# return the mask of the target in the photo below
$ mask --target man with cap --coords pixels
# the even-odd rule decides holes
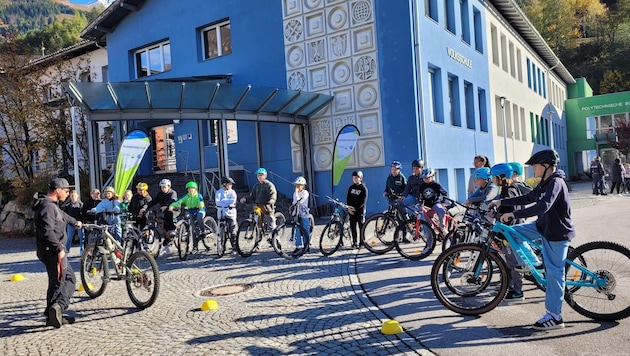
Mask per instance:
[[[405,175],[401,171],[401,163],[398,161],[393,161],[391,164],[391,174],[387,177],[386,184],[383,196],[388,198],[390,204],[392,204],[396,199],[400,197],[406,186],[407,181]]]
[[[275,203],[277,199],[277,191],[275,185],[267,179],[268,171],[264,168],[261,167],[256,170],[257,182],[252,188],[249,196],[241,198],[240,202],[243,203],[253,202],[263,210],[263,217],[271,229],[276,229],[275,208]]]
[[[368,197],[368,192],[367,188],[363,182],[363,174],[361,170],[352,172],[352,178],[353,184],[349,187],[347,195],[347,201],[349,216],[350,230],[353,242],[352,247],[356,249],[360,247],[359,245],[360,241],[358,241],[357,227],[358,225],[358,231],[361,231],[364,223],[366,210],[366,205]]]
[[[76,287],[76,280],[74,272],[68,262],[67,253],[65,248],[67,239],[66,225],[71,224],[78,228],[82,228],[82,223],[61,210],[58,204],[66,200],[70,192],[69,182],[63,178],[56,178],[49,182],[48,194],[39,194],[33,206],[36,237],[37,257],[45,266],[49,278],[46,301],[47,305],[44,314],[47,318],[47,326],[53,326],[58,329],[64,324],[72,323],[74,319],[62,317],[62,312],[69,307],[71,297]]]

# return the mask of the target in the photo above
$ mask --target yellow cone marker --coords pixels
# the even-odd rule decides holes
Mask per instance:
[[[403,331],[402,326],[395,320],[389,320],[382,324],[381,333],[388,335],[393,335],[399,333]]]
[[[85,289],[83,285],[84,284],[80,284],[78,288],[76,289],[80,292],[86,291],[85,290]],[[88,281],[88,289],[91,290],[93,289],[93,286]]]
[[[216,301],[212,300],[206,300],[201,306],[201,310],[204,311],[218,310],[218,304]]]
[[[21,281],[25,279],[23,275],[21,274],[15,274],[11,277],[11,281],[18,282],[16,281]]]

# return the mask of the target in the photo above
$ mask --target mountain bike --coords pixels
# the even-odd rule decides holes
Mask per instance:
[[[326,195],[328,201],[335,205],[335,208],[330,220],[323,229],[320,239],[320,251],[324,256],[329,256],[336,252],[343,243],[344,238],[349,246],[352,240],[349,224],[349,215],[348,211],[349,205]]]
[[[301,219],[298,208],[299,200],[298,203],[292,204],[289,208],[289,220],[282,225],[278,225],[277,229],[272,232],[272,246],[274,250],[279,256],[290,260],[299,258],[309,249],[310,241],[310,234],[301,223]],[[311,215],[309,219],[313,216]]]
[[[263,217],[263,211],[266,211],[264,207],[259,205],[255,205],[254,209],[248,218],[239,224],[236,242],[236,251],[243,257],[250,257],[254,251],[259,248],[260,243],[266,236],[266,240],[271,244],[272,229]],[[276,220],[276,226],[284,226],[286,221],[285,216],[279,212],[275,212],[274,216]]]
[[[233,250],[236,244],[235,239],[233,232],[232,226],[233,222],[227,215],[228,211],[235,208],[233,207],[216,207],[219,215],[217,231],[216,248],[218,259],[224,256],[226,249],[226,242],[229,240]]]
[[[511,226],[496,222],[486,241],[474,244],[458,244],[444,251],[436,260],[431,271],[431,285],[437,299],[449,310],[465,315],[479,315],[492,310],[501,303],[507,293],[509,282],[509,273],[504,260],[493,245],[507,243],[524,263],[524,267],[540,285],[546,286],[545,273],[535,266],[526,249],[524,243],[528,243],[535,249],[543,249],[539,243],[521,234]],[[566,283],[564,299],[577,313],[594,320],[611,321],[622,319],[630,316],[630,300],[625,295],[630,289],[630,280],[627,276],[630,265],[630,250],[619,244],[606,241],[598,241],[584,244],[570,251],[565,261],[565,277]],[[517,243],[515,238],[520,239],[523,243]]]
[[[404,223],[408,219],[403,213],[400,206],[400,202],[397,200],[399,197],[392,194],[388,194],[387,198],[392,198],[396,199],[389,205],[388,209],[382,213],[373,214],[366,219],[360,231],[360,237],[363,244],[369,251],[378,254],[383,254],[390,251],[394,248],[394,241],[397,227]]]
[[[400,255],[410,260],[420,260],[430,256],[436,245],[437,241],[443,241],[450,232],[455,229],[455,221],[448,211],[445,215],[445,221],[447,232],[443,232],[440,226],[439,216],[435,210],[422,204],[417,204],[406,208],[413,212],[414,217],[403,222],[395,231],[394,246]],[[445,200],[452,203],[454,201],[446,197]]]
[[[159,256],[160,251],[164,240],[165,240],[168,233],[164,227],[164,217],[162,212],[157,212],[152,209],[146,212],[146,225],[140,232],[142,242],[145,246],[145,250],[155,257]]]
[[[108,231],[110,225],[82,224],[85,229],[99,231],[98,238],[86,247],[81,257],[80,266],[80,273],[82,285],[90,298],[96,298],[102,295],[111,280],[124,280],[126,284],[126,289],[133,304],[142,309],[149,307],[154,303],[158,295],[160,286],[160,278],[157,264],[152,256],[148,252],[141,250],[131,253],[130,240],[137,237],[124,238],[122,246]],[[114,272],[113,276],[110,271]]]
[[[194,247],[200,241],[202,242],[206,250],[209,251],[216,246],[215,240],[216,238],[217,222],[210,216],[205,216],[203,220],[204,227],[198,226],[197,215],[198,209],[185,209],[180,216],[176,225],[177,229],[176,237],[174,242],[178,252],[178,255],[182,261],[186,260],[188,255],[192,250],[191,243]],[[205,231],[206,233],[202,235],[201,231]]]

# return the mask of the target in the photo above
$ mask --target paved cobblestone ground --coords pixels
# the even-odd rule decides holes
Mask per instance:
[[[42,264],[35,258],[33,238],[2,238],[0,242],[0,355],[35,355],[122,354],[147,355],[206,354],[210,355],[345,354],[385,355],[426,353],[416,341],[405,334],[384,335],[379,331],[386,318],[368,299],[358,284],[354,269],[355,254],[349,250],[338,251],[333,257],[323,257],[317,250],[294,261],[281,260],[270,248],[245,259],[235,254],[219,259],[208,253],[199,254],[182,263],[175,255],[158,258],[161,277],[161,289],[156,304],[145,310],[137,310],[128,297],[123,281],[111,281],[102,297],[91,299],[83,292],[75,292],[69,314],[76,316],[76,323],[57,329],[46,327],[42,313],[45,306],[46,274]],[[253,283],[255,288],[235,295],[209,298],[200,296],[200,291],[212,287],[236,283]],[[80,285],[78,248],[73,247],[70,260]],[[215,299],[220,307],[215,311],[201,311],[200,306],[206,299]],[[9,282],[14,273],[24,274],[25,281]],[[319,225],[313,234],[318,237]]]

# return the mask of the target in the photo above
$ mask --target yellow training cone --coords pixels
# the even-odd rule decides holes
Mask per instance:
[[[218,304],[216,301],[212,300],[206,300],[201,306],[201,310],[205,311],[209,311],[218,309]]]
[[[80,284],[78,288],[76,289],[80,292],[86,291],[85,290],[85,289],[83,285],[84,284]],[[88,289],[91,290],[93,289],[93,286],[88,281],[87,285],[88,283]]]
[[[11,277],[11,281],[21,281],[25,279],[23,275],[21,274],[15,274]]]
[[[391,335],[399,333],[403,331],[402,326],[397,321],[393,320],[387,320],[383,325],[381,329],[382,334]]]

